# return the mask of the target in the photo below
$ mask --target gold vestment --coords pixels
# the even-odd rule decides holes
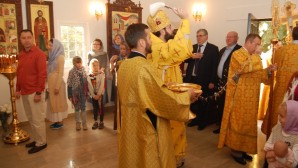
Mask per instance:
[[[159,38],[152,34],[151,33],[152,47],[152,53],[150,57],[149,55],[149,60],[151,60],[153,65],[158,68],[159,76],[163,79],[165,83],[170,82],[179,83],[183,83],[181,70],[179,65],[185,60],[191,57],[193,49],[191,41],[189,38],[190,30],[190,25],[189,20],[183,19],[181,24],[174,38],[165,42]],[[186,145],[186,133],[185,122],[171,121],[171,125],[172,129],[175,153],[177,163],[181,162],[185,155]]]
[[[266,134],[267,134],[268,129],[270,134],[272,128],[277,124],[278,118],[278,108],[279,106],[282,102],[285,94],[288,88],[287,87],[288,83],[291,78],[292,74],[298,70],[298,44],[291,44],[286,46],[279,48],[276,52],[274,56],[274,63],[278,63],[277,64],[276,80],[273,93],[272,110],[270,115],[271,121],[270,121],[269,130],[268,128],[268,123],[269,113],[267,112],[264,120],[262,126],[262,132]]]
[[[118,96],[119,98],[118,126],[119,163],[119,167],[124,168],[175,168],[176,166],[171,129],[169,120],[175,120],[183,122],[187,121],[189,118],[189,107],[190,103],[189,94],[186,92],[182,93],[178,93],[168,90],[156,69],[150,62],[143,57],[134,57],[123,62],[119,68],[118,75]],[[155,129],[145,110],[150,110],[156,117],[156,127]]]
[[[225,145],[232,149],[245,152],[252,154],[257,153],[257,120],[259,99],[260,89],[260,84],[269,82],[267,70],[263,69],[261,60],[260,56],[256,55],[250,55],[243,47],[232,54],[228,76],[229,76],[227,86],[225,103],[224,110],[221,127],[220,136],[218,147],[221,148]],[[237,83],[233,78],[237,72],[240,76]]]

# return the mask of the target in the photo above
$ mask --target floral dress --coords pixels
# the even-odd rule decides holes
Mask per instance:
[[[75,108],[75,111],[79,111],[80,110],[85,111],[86,105],[86,101],[88,96],[88,92],[87,75],[84,68],[78,69],[75,67],[73,67],[69,72],[68,81],[67,79],[68,91],[68,98],[71,99],[72,102]]]

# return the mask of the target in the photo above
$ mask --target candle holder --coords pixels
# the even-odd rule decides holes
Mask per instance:
[[[30,138],[28,133],[20,128],[19,127],[19,123],[16,110],[16,105],[15,101],[16,99],[14,87],[14,81],[13,81],[16,75],[16,70],[17,62],[16,55],[0,55],[0,73],[6,77],[9,81],[10,91],[11,95],[12,115],[12,128],[8,134],[2,140],[6,143],[12,143],[16,145],[20,142],[24,142]]]

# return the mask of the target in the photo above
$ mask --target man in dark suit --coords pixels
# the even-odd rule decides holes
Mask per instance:
[[[216,78],[217,64],[219,56],[219,51],[218,47],[212,44],[207,42],[208,38],[208,33],[206,29],[199,29],[197,32],[197,44],[193,45],[193,50],[194,54],[193,58],[188,59],[185,61],[188,65],[186,71],[186,76],[183,82],[194,83],[201,85],[203,93],[201,96],[205,98],[212,95],[214,93]],[[208,107],[209,101],[206,101],[206,99],[201,99],[191,105],[191,110],[198,116],[190,122],[187,126],[193,126],[198,125],[198,130],[204,129],[206,125],[210,123],[210,114],[208,111]]]
[[[234,31],[231,31],[227,33],[226,40],[226,44],[227,46],[221,49],[219,53],[220,53],[220,56],[218,60],[217,73],[217,82],[216,89],[219,91],[220,95],[217,99],[217,103],[218,109],[216,118],[217,122],[220,125],[221,123],[224,108],[225,98],[225,90],[221,89],[226,85],[228,76],[229,66],[232,53],[237,50],[243,47],[237,44],[238,38],[238,33]],[[213,131],[213,133],[218,134],[220,131],[220,126],[219,127],[219,128]]]

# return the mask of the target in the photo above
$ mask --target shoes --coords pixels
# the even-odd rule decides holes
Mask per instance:
[[[192,121],[187,124],[188,127],[192,127],[198,125],[198,123],[196,122],[197,121],[191,120]]]
[[[179,163],[180,164],[175,166],[178,168],[182,168],[184,166],[184,162],[183,161]]]
[[[244,152],[242,155],[243,158],[248,161],[252,161],[253,159],[253,157]]]
[[[51,123],[50,128],[56,127],[55,126],[59,123],[56,122],[52,124]]]
[[[232,155],[233,159],[238,163],[244,165],[248,164],[247,163],[243,157],[237,157]]]
[[[219,134],[220,132],[220,128],[217,129],[212,132],[215,134]]]
[[[182,168],[184,166],[185,162],[185,158],[180,158],[176,163],[176,168]]]
[[[33,142],[26,144],[25,147],[28,148],[35,147],[36,143],[34,140]]]
[[[97,128],[102,129],[104,128],[104,124],[105,123],[101,122],[99,123],[99,127]]]
[[[199,125],[197,128],[197,130],[201,131],[202,129],[203,131],[206,126],[203,126]]]
[[[81,130],[81,124],[82,123],[78,122],[76,124],[76,130],[79,131]]]
[[[32,147],[29,151],[28,149],[28,154],[32,154],[40,151],[41,150],[46,148],[47,146],[47,144],[45,144],[41,146],[36,146]]]
[[[98,128],[98,122],[94,122],[93,127],[92,125],[92,130],[94,130]]]
[[[52,124],[51,126],[51,129],[59,129],[63,127],[63,124],[60,124],[60,123],[55,123],[54,125]],[[52,125],[53,125],[53,126]]]
[[[268,163],[266,159],[265,160],[265,161],[263,165],[263,168],[268,168]]]
[[[83,123],[83,129],[84,131],[88,130],[87,124],[85,123]]]

